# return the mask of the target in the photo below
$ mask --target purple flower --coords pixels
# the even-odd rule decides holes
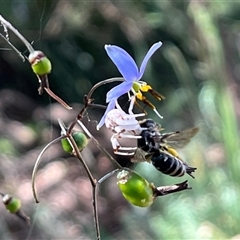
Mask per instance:
[[[109,103],[107,108],[97,127],[98,130],[104,123],[106,115],[109,111],[115,108],[115,100],[116,100],[121,96],[127,93],[132,90],[135,94],[137,92],[133,90],[133,84],[141,79],[144,73],[147,64],[150,58],[158,48],[160,48],[162,44],[161,42],[157,42],[151,47],[144,58],[139,70],[135,62],[131,56],[123,49],[117,46],[113,45],[105,45],[105,49],[106,49],[108,55],[114,63],[123,77],[125,81],[108,91],[106,98],[106,102]]]

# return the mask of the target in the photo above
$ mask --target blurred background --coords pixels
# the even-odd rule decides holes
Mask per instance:
[[[143,78],[157,91],[167,98],[159,103],[149,96],[164,118],[160,119],[148,109],[148,116],[161,124],[166,132],[180,130],[195,126],[199,127],[200,131],[187,147],[179,151],[180,156],[192,166],[197,168],[194,180],[187,176],[176,178],[163,175],[148,163],[138,163],[131,167],[157,186],[179,183],[187,179],[193,189],[158,198],[152,206],[142,209],[131,205],[122,196],[116,184],[116,176],[111,177],[101,184],[98,197],[100,226],[102,239],[240,239],[240,175],[239,121],[240,41],[240,3],[236,1],[88,1],[43,0],[22,1],[9,0],[0,2],[0,14],[9,21],[31,42],[34,48],[43,51],[51,60],[53,69],[49,77],[51,89],[75,109],[70,111],[65,109],[45,94],[39,97],[37,90],[39,83],[28,62],[23,62],[0,37],[0,192],[12,194],[22,200],[22,207],[26,214],[31,217],[32,224],[30,228],[15,216],[7,212],[1,203],[0,208],[0,239],[95,239],[95,232],[93,218],[91,185],[83,168],[76,159],[63,151],[60,144],[53,145],[44,155],[37,174],[36,184],[41,204],[35,204],[31,190],[31,173],[38,155],[46,144],[60,135],[60,129],[57,123],[57,118],[61,118],[67,125],[73,120],[81,108],[83,97],[95,83],[108,78],[121,76],[107,55],[104,49],[104,44],[114,44],[123,48],[133,56],[139,66],[150,46],[160,40],[164,44],[151,58]],[[97,179],[115,168],[91,142],[83,152],[84,158]],[[90,109],[85,120],[86,125],[94,135],[112,153],[110,139],[111,133],[104,128],[97,132],[94,127],[104,111],[100,109]],[[105,104],[105,93],[117,83],[112,83],[98,89],[94,96],[96,103]],[[22,53],[28,56],[26,47],[9,31],[9,39]],[[129,164],[129,159],[116,157],[123,165]]]

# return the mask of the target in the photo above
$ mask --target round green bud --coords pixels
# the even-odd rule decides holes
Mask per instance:
[[[117,183],[122,193],[126,200],[134,205],[141,207],[145,207],[150,206],[153,202],[155,198],[153,190],[154,186],[151,184],[144,178],[138,174],[132,171],[125,170],[121,170],[117,175],[117,179],[118,179]]]
[[[35,51],[29,55],[29,58],[28,58],[34,73],[37,75],[45,75],[50,73],[51,72],[52,66],[50,60],[45,56],[43,52],[39,51]]]
[[[8,209],[11,213],[15,213],[19,211],[21,207],[21,201],[19,199],[12,197],[7,194],[3,196],[2,200],[5,205],[6,209]]]
[[[137,92],[141,89],[141,83],[137,82],[139,81],[134,81],[132,87],[136,93]]]
[[[88,143],[88,140],[85,134],[81,132],[74,132],[72,136],[77,145],[79,150],[81,151],[85,148]],[[65,151],[69,153],[73,153],[73,151],[72,147],[67,139],[68,138],[65,138],[61,140],[62,146],[64,150]]]

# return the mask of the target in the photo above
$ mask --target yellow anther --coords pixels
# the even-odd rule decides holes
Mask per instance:
[[[140,100],[142,101],[143,100],[143,96],[141,92],[139,90],[136,94],[136,97]]]
[[[152,90],[152,87],[149,85],[142,85],[140,89],[142,92],[149,92],[147,91]]]
[[[134,96],[148,106],[161,118],[163,117],[159,114],[159,113],[156,108],[143,94],[143,93],[148,92],[155,98],[159,100],[161,100],[165,98],[165,97],[160,94],[154,90],[153,91],[152,87],[145,82],[141,81],[135,81],[134,83],[133,81],[132,89],[131,89]],[[143,108],[144,112],[146,111]],[[136,105],[136,102],[135,103]]]

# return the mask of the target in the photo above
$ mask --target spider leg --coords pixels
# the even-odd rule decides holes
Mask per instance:
[[[135,96],[134,95],[130,98],[130,102],[128,111],[130,115],[134,115],[133,110],[133,108],[135,100]]]
[[[138,114],[130,114],[123,116],[123,119],[126,120],[130,118],[134,118],[135,121],[135,118],[145,116],[145,114],[144,113],[140,113]]]
[[[144,113],[138,114],[134,114],[133,111],[134,104],[136,100],[136,98],[133,94],[133,96],[131,96],[129,107],[128,111],[129,115],[135,115],[133,116],[138,117],[139,115],[139,117],[147,115]]]
[[[115,105],[116,107],[121,113],[126,114],[122,109],[117,100],[115,100]]]
[[[138,114],[134,114],[132,110],[133,110],[133,106],[135,101],[135,96],[133,96],[132,95],[130,104],[129,109],[129,114],[126,114],[122,109],[117,100],[115,102],[116,108],[124,114],[123,119],[123,120],[127,120],[129,118],[134,118],[144,116],[146,115],[143,113]]]
[[[112,146],[112,147],[114,151],[118,149],[120,146],[119,141],[118,143],[117,138],[118,132],[117,134],[113,134],[111,138],[110,139]]]
[[[141,139],[142,137],[137,135],[133,135],[124,133],[119,133],[119,137],[117,138],[126,138],[137,139]]]
[[[115,154],[125,156],[132,156],[136,153],[134,152],[122,152],[115,150],[117,151],[114,151]]]
[[[122,147],[118,141],[117,139],[120,138],[141,138],[141,136],[135,136],[130,134],[126,134],[122,132],[118,132],[118,133],[113,134],[110,140],[112,144],[113,150],[115,154],[128,156],[133,155],[134,155],[135,151],[136,151],[137,147]],[[123,151],[132,151],[130,152],[121,152]]]

